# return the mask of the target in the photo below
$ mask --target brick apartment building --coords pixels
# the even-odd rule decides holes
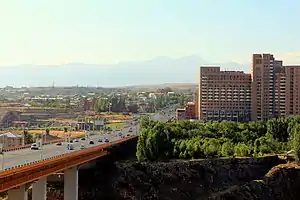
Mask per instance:
[[[282,78],[280,79],[285,81],[285,93],[281,93],[283,97],[280,98],[285,98],[285,116],[296,115],[300,115],[300,65],[294,66],[285,66],[285,76],[279,77]]]
[[[251,75],[240,71],[221,71],[220,67],[200,67],[200,77],[198,89],[198,116],[199,120],[216,120],[220,121],[224,120],[233,121],[249,121],[251,118]]]
[[[252,59],[251,77],[252,81],[252,98],[251,102],[252,106],[252,113],[251,120],[265,120],[276,117],[295,115],[300,115],[300,66],[284,66],[282,60],[276,60],[272,54],[253,54]]]

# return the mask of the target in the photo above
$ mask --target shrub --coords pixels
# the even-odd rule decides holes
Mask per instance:
[[[222,148],[222,152],[221,150],[222,156],[229,157],[234,155],[234,146],[232,142],[230,141],[223,143]]]
[[[235,146],[235,155],[240,157],[249,156],[251,152],[251,149],[247,145],[243,143],[239,143],[239,144]]]

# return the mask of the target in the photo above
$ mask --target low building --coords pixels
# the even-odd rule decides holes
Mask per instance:
[[[78,122],[77,126],[77,130],[93,130],[94,128],[94,123],[92,122]]]
[[[195,119],[197,118],[196,113],[196,104],[193,102],[189,102],[186,104],[185,111],[185,118],[188,119]]]
[[[0,135],[0,143],[3,144],[3,149],[12,148],[12,147],[21,146],[23,143],[22,144],[23,138],[21,135],[15,133],[7,132],[8,133],[4,133]]]
[[[179,121],[187,119],[186,118],[186,109],[185,108],[181,109],[183,108],[179,109],[176,109],[176,121]]]
[[[14,126],[16,128],[23,128],[28,127],[29,123],[25,121],[14,121],[12,122],[12,126]]]

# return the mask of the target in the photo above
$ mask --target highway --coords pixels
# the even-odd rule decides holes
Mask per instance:
[[[175,110],[174,106],[171,107],[167,108],[162,111],[157,112],[152,114],[151,116],[150,114],[150,119],[154,121],[158,121],[165,122],[172,119],[173,118],[175,118],[174,112],[175,114]]]
[[[52,144],[44,145],[41,150],[32,150],[29,148],[12,151],[4,152],[4,156],[1,156],[0,157],[0,170],[4,169],[6,169],[32,162],[36,161],[40,161],[41,159],[45,159],[60,155],[67,153],[70,153],[81,150],[81,145],[83,145],[87,148],[93,147],[104,144],[104,137],[108,138],[110,142],[113,141],[120,140],[119,132],[113,130],[111,133],[99,134],[91,135],[85,140],[78,139],[78,142],[73,142],[74,150],[67,150],[67,143],[64,141],[60,147],[56,144]],[[131,125],[122,129],[121,131],[125,137],[129,134],[131,135],[135,135],[137,131],[137,126]],[[94,141],[94,144],[89,144],[90,140]],[[103,141],[101,142],[97,142],[100,137]],[[128,132],[131,126],[132,132]],[[3,165],[3,158],[4,157],[4,163]]]

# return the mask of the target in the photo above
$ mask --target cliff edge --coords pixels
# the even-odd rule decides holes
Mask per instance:
[[[241,186],[233,186],[228,189],[213,195],[208,199],[213,200],[298,200],[300,195],[300,168],[298,164],[292,163],[282,164],[274,167],[265,175],[263,179],[259,180],[255,180],[245,184]]]

